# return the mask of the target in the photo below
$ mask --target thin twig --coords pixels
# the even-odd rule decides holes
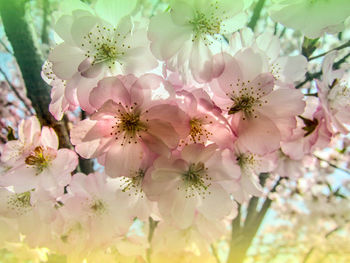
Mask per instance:
[[[324,56],[331,52],[336,50],[340,50],[345,48],[350,47],[350,39],[349,41],[340,46],[337,47],[328,51],[323,53],[316,56],[310,57],[309,60],[310,61]]]
[[[17,90],[15,86],[13,85],[4,71],[0,68],[0,72],[3,76],[5,80],[10,88],[15,94],[18,99],[23,103],[25,107],[29,112],[29,113],[33,113],[32,108],[27,104],[25,100]]]
[[[307,71],[305,80],[301,82],[294,87],[297,89],[302,88],[307,82],[312,81],[312,80],[317,78],[317,79],[322,75],[322,71],[321,70],[315,73],[310,73],[308,72]],[[344,56],[344,57],[333,64],[333,68],[335,69],[339,69],[341,65],[345,62],[348,57],[350,57],[350,53]]]
[[[318,160],[326,162],[328,165],[334,168],[342,171],[350,175],[350,171],[344,168],[338,166],[325,159],[322,158],[316,155],[313,156],[316,157]]]
[[[1,39],[0,38],[0,43],[4,48],[6,51],[12,55],[13,55],[13,53]]]

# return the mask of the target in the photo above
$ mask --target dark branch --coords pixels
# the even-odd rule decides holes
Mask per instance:
[[[322,71],[319,71],[315,73],[310,73],[308,72],[307,71],[305,80],[301,82],[294,87],[297,89],[302,88],[306,83],[315,79],[319,79],[322,74]],[[333,64],[333,68],[335,69],[339,69],[341,65],[345,62],[350,55],[350,53],[344,56],[344,57]]]
[[[309,58],[309,61],[322,57],[333,51],[338,50],[344,49],[345,48],[350,47],[350,41],[347,42],[340,46],[335,48],[323,53],[316,56],[312,57]]]
[[[5,0],[0,0],[0,13],[8,40],[12,46],[15,56],[23,77],[27,91],[27,96],[31,101],[37,115],[42,125],[50,126],[54,128],[59,138],[60,147],[71,148],[71,145],[65,123],[66,119],[58,122],[53,117],[48,111],[50,100],[50,87],[41,79],[41,69],[43,62],[37,43],[34,39],[34,35],[26,19],[27,16],[26,11],[28,9],[26,5],[28,1],[24,0],[15,0],[11,1]]]

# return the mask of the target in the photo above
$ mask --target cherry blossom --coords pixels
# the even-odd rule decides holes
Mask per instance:
[[[65,222],[62,234],[68,245],[74,245],[69,242],[75,242],[73,237],[71,237],[71,229],[79,228],[84,232],[85,237],[81,241],[84,248],[90,250],[108,243],[123,236],[128,230],[132,223],[133,217],[129,215],[127,208],[127,203],[120,199],[116,194],[118,188],[117,184],[108,181],[106,175],[96,173],[87,175],[83,174],[75,174],[67,189],[68,193],[60,198],[63,205],[59,209]]]
[[[43,187],[48,190],[56,191],[65,186],[70,182],[70,174],[76,167],[78,163],[78,158],[75,152],[67,149],[58,149],[58,138],[53,128],[43,127],[41,131],[36,129],[40,129],[38,120],[35,117],[21,123],[19,129],[19,140],[11,141],[7,143],[10,144],[4,147],[7,151],[7,155],[14,156],[18,160],[13,166],[10,162],[10,168],[4,171],[0,178],[0,182],[1,186],[13,186],[15,191],[19,193],[31,190],[39,187]],[[31,141],[35,138],[35,142]],[[29,142],[29,150],[27,147]],[[35,143],[33,146],[30,143]],[[13,147],[14,145],[20,147]]]
[[[131,75],[122,78],[112,77],[101,80],[91,94],[90,102],[99,110],[89,118],[80,122],[73,128],[71,135],[72,142],[76,147],[76,151],[85,158],[102,157],[101,161],[105,166],[106,172],[110,177],[123,176],[129,176],[130,172],[138,170],[143,159],[149,151],[159,154],[169,155],[169,149],[175,149],[181,139],[188,133],[189,127],[189,123],[187,115],[175,105],[168,101],[151,101],[151,89],[159,87],[161,79],[154,74],[145,75],[138,79]]]
[[[145,186],[146,193],[149,198],[158,202],[159,208],[162,215],[166,217],[177,226],[181,228],[185,228],[191,225],[196,213],[202,213],[208,220],[222,219],[230,213],[233,208],[233,205],[228,193],[221,187],[218,181],[228,178],[228,174],[224,173],[218,164],[220,163],[220,156],[216,151],[217,146],[213,144],[205,147],[201,144],[191,144],[184,147],[177,159],[174,155],[171,159],[160,157],[154,162],[154,168],[149,174],[153,181]],[[220,202],[220,207],[213,205],[217,202]]]
[[[151,41],[151,48],[152,52],[158,59],[167,61],[168,65],[173,71],[177,70],[184,73],[190,69],[195,80],[202,82],[207,82],[219,74],[221,69],[214,67],[217,61],[212,60],[213,52],[216,52],[215,45],[220,43],[222,39],[221,35],[233,32],[241,26],[242,16],[235,16],[244,10],[244,1],[210,1],[194,0],[192,1],[172,1],[170,5],[171,11],[160,14],[152,18],[149,27],[148,36]]]
[[[289,85],[303,78],[307,70],[307,61],[305,57],[301,55],[291,56],[281,56],[281,44],[279,38],[270,32],[265,32],[255,36],[253,32],[250,28],[244,28],[233,34],[230,39],[229,46],[227,50],[228,53],[235,56],[238,60],[246,59],[247,53],[243,51],[247,48],[252,48],[255,52],[259,52],[262,56],[266,56],[268,61],[266,66],[268,71],[274,76],[276,84],[282,86]]]
[[[211,82],[211,86],[215,93],[214,100],[219,107],[230,115],[231,123],[233,129],[238,136],[237,143],[243,146],[253,153],[262,154],[269,153],[278,149],[280,145],[280,141],[288,138],[296,124],[295,117],[303,112],[305,103],[302,99],[302,93],[294,88],[288,87],[274,88],[274,75],[263,71],[266,60],[252,49],[246,49],[238,59],[225,53],[225,69],[221,76]],[[245,60],[243,60],[243,53],[245,54]]]
[[[315,97],[308,97],[306,101],[306,106],[305,111],[302,115],[298,116],[296,129],[293,132],[293,136],[287,141],[281,143],[281,150],[291,158],[295,160],[300,160],[307,154],[312,153],[315,149],[319,148],[323,148],[327,147],[330,142],[332,136],[332,132],[328,130],[324,112],[318,101]]]

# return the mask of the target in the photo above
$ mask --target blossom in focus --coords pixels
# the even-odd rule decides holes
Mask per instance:
[[[261,155],[272,152],[278,149],[280,145],[280,141],[288,138],[291,134],[296,125],[296,116],[303,112],[305,104],[302,93],[292,87],[275,87],[275,80],[272,74],[264,71],[266,63],[266,59],[249,47],[237,58],[224,53],[225,67],[224,72],[210,83],[214,93],[213,100],[219,107],[229,115],[232,128],[236,133],[238,137],[236,142],[251,152]]]
[[[36,130],[41,127],[35,125],[39,123],[35,117],[21,123],[19,131],[19,140],[12,141],[8,142],[10,147],[4,147],[8,154],[15,154],[19,160],[14,164],[11,164],[10,168],[4,171],[0,178],[0,186],[13,186],[16,193],[19,193],[42,187],[48,190],[59,191],[60,188],[66,186],[70,181],[71,174],[78,164],[78,157],[74,151],[67,149],[58,149],[58,138],[54,130],[48,127],[44,127],[38,131]],[[36,143],[27,150],[26,149],[26,142]],[[37,141],[33,142],[33,136],[35,137]],[[14,148],[13,145],[21,147]],[[5,159],[4,164],[7,164]]]
[[[188,136],[180,141],[180,147],[191,143],[201,143],[205,145],[212,143],[214,143],[221,148],[226,148],[233,144],[235,140],[235,136],[228,124],[226,119],[221,115],[221,111],[212,101],[208,94],[202,89],[196,89],[191,92],[184,90],[177,91],[176,95],[178,98],[177,103],[182,110],[188,114],[189,118],[189,124],[190,128]]]
[[[129,15],[132,11],[132,5],[130,6],[124,1],[108,1],[110,5],[104,4],[100,0],[95,8],[97,15],[85,10],[76,10],[69,14],[62,15],[58,20],[55,26],[56,33],[62,38],[63,42],[56,46],[51,52],[48,59],[52,64],[52,71],[59,79],[66,80],[65,98],[71,104],[80,106],[85,110],[91,113],[94,110],[88,102],[89,94],[98,81],[104,77],[119,74],[130,74],[128,73],[140,74],[157,67],[157,62],[149,50],[149,44],[146,33],[146,28],[140,23],[135,23]],[[114,10],[114,19],[109,16],[101,18],[99,14],[109,13]],[[123,6],[128,6],[128,8],[123,8]]]
[[[151,182],[145,186],[146,195],[152,200],[157,201],[161,214],[171,222],[180,228],[187,228],[192,224],[196,214],[200,213],[209,220],[219,220],[229,215],[231,211],[234,207],[229,195],[218,182],[220,181],[229,178],[228,172],[224,170],[222,166],[220,153],[216,151],[217,146],[213,144],[206,146],[199,144],[189,144],[183,148],[177,158],[176,152],[170,159],[163,157],[159,157],[153,164],[153,169],[148,174],[151,178]],[[220,206],[214,205],[220,202]]]
[[[275,35],[269,32],[264,32],[256,36],[255,36],[253,31],[249,28],[244,28],[239,31],[234,33],[229,40],[229,47],[226,51],[230,54],[233,55],[242,62],[249,54],[244,50],[251,48],[255,51],[266,57],[266,61],[264,63],[264,69],[274,75],[275,83],[280,86],[287,86],[293,84],[293,83],[302,79],[307,71],[307,61],[305,57],[301,55],[291,56],[281,55],[282,52],[280,39]]]
[[[16,162],[21,161],[37,146],[40,136],[41,129],[40,128],[40,124],[37,118],[34,116],[26,120],[22,120],[19,125],[18,130],[18,140],[13,140],[9,141],[3,146],[1,156],[1,160],[3,163],[3,165],[11,166],[16,164]]]
[[[221,35],[225,34],[229,34],[242,27],[245,20],[242,15],[237,15],[244,10],[244,0],[233,1],[223,0],[218,1],[212,0],[208,1],[198,0],[185,1],[175,0],[170,3],[171,12],[167,12],[154,16],[151,20],[148,32],[148,36],[151,41],[151,49],[154,56],[160,60],[166,61],[170,69],[181,72],[183,76],[186,75],[186,71],[190,70],[194,79],[199,82],[205,82],[209,81],[220,73],[220,68],[215,67],[216,61],[212,60],[214,52],[218,52],[217,47],[223,39]]]
[[[350,14],[350,2],[346,0],[334,0],[330,1],[320,0],[295,0],[291,1],[287,0],[273,0],[269,12],[271,17],[274,21],[279,22],[285,26],[298,30],[299,30],[309,38],[317,38],[322,36],[325,32],[334,34],[344,30],[344,22]]]
[[[158,76],[151,74],[146,74],[138,79],[131,75],[124,77],[112,77],[101,80],[91,94],[90,99],[91,104],[99,110],[89,118],[80,122],[72,129],[71,136],[71,141],[76,147],[76,151],[85,158],[101,157],[100,162],[104,164],[107,174],[112,177],[123,176],[129,176],[131,172],[138,170],[143,160],[150,151],[160,155],[169,155],[169,150],[176,148],[181,138],[188,134],[189,126],[188,116],[175,104],[164,100],[151,101],[151,94],[152,89],[158,88],[162,80]]]
[[[291,158],[295,160],[300,160],[305,156],[303,155],[309,154],[319,148],[320,149],[327,147],[330,142],[332,136],[332,132],[328,128],[325,117],[325,114],[322,107],[321,107],[318,99],[314,97],[308,97],[306,100],[306,105],[305,110],[303,114],[298,116],[297,121],[297,127],[293,130],[293,134],[288,141],[281,142],[281,148],[283,152]]]

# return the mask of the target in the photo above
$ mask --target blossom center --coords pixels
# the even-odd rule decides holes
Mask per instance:
[[[328,95],[328,98],[331,110],[339,110],[344,107],[350,107],[350,88],[345,84],[347,83],[338,83],[338,79],[337,81],[336,79],[330,88],[330,91]]]
[[[252,117],[256,118],[258,117],[255,113],[256,107],[261,107],[263,104],[268,102],[265,100],[261,100],[261,96],[262,97],[266,95],[265,91],[263,91],[261,87],[261,82],[257,83],[257,88],[249,80],[246,82],[241,82],[238,78],[236,85],[237,89],[233,89],[232,94],[226,93],[226,95],[235,103],[231,107],[227,107],[228,114],[234,114],[240,112],[244,113],[243,121],[247,118],[252,118]],[[230,87],[233,88],[233,84],[230,84]]]
[[[220,28],[221,20],[219,17],[215,17],[213,14],[210,16],[207,15],[198,11],[197,10],[193,19],[188,22],[192,26],[194,34],[194,37],[192,41],[194,41],[200,38],[204,35],[204,40],[207,40],[206,39],[205,35],[209,35],[213,36],[220,33]]]
[[[186,189],[186,198],[188,198],[194,196],[193,190],[197,190],[200,195],[204,195],[208,189],[208,187],[212,184],[205,182],[211,179],[208,175],[207,173],[207,169],[202,161],[197,163],[191,163],[189,166],[188,170],[184,173],[182,175],[182,180],[184,181]]]
[[[100,63],[105,63],[110,69],[117,62],[118,57],[125,55],[126,50],[130,48],[130,46],[124,44],[125,38],[126,40],[126,35],[122,35],[118,32],[116,28],[109,28],[105,26],[97,26],[83,38],[82,48],[86,50],[85,57],[92,59],[92,65]],[[127,32],[127,34],[131,32]]]
[[[122,136],[123,142],[121,145],[127,143],[131,144],[133,141],[136,145],[138,137],[142,137],[138,133],[143,131],[147,131],[147,127],[146,123],[148,120],[147,118],[145,123],[141,119],[141,113],[132,106],[131,107],[125,106],[127,110],[123,109],[118,109],[118,115],[114,117],[117,119],[115,123],[112,127],[114,131],[114,135],[116,135],[116,141]],[[113,135],[113,132],[110,134]]]
[[[240,153],[236,158],[238,164],[244,173],[250,173],[254,172],[255,168],[258,166],[259,166],[259,162],[256,158],[256,155],[251,153]]]
[[[16,211],[17,213],[22,214],[29,210],[31,207],[31,203],[30,201],[31,195],[29,191],[26,192],[18,194],[15,194],[11,195],[8,201],[8,207]]]
[[[210,137],[208,136],[213,134],[211,133],[203,127],[202,119],[194,118],[190,120],[190,134],[191,138],[190,139],[195,143],[200,142],[203,138],[204,137],[207,139]]]
[[[44,148],[38,145],[30,155],[26,157],[25,162],[28,165],[33,166],[35,167],[37,171],[37,175],[41,173],[42,171],[48,167],[52,158],[49,156],[44,154]]]
[[[135,195],[140,194],[142,199],[143,197],[142,183],[145,175],[145,171],[142,169],[137,170],[139,171],[134,172],[134,174],[131,174],[131,177],[123,177],[122,180],[123,181],[122,190],[124,192],[129,192],[129,197],[131,194],[130,192],[133,190],[135,194]]]
[[[257,99],[248,95],[243,95],[239,97],[234,97],[230,99],[234,102],[234,105],[230,108],[228,113],[230,114],[234,114],[241,111],[245,113],[245,115],[251,116],[254,111],[254,109],[253,108],[257,101]]]
[[[95,199],[91,205],[90,204],[90,209],[96,214],[102,214],[102,213],[106,212],[107,208],[106,210],[106,206],[103,201],[104,200],[98,199],[96,201]]]

